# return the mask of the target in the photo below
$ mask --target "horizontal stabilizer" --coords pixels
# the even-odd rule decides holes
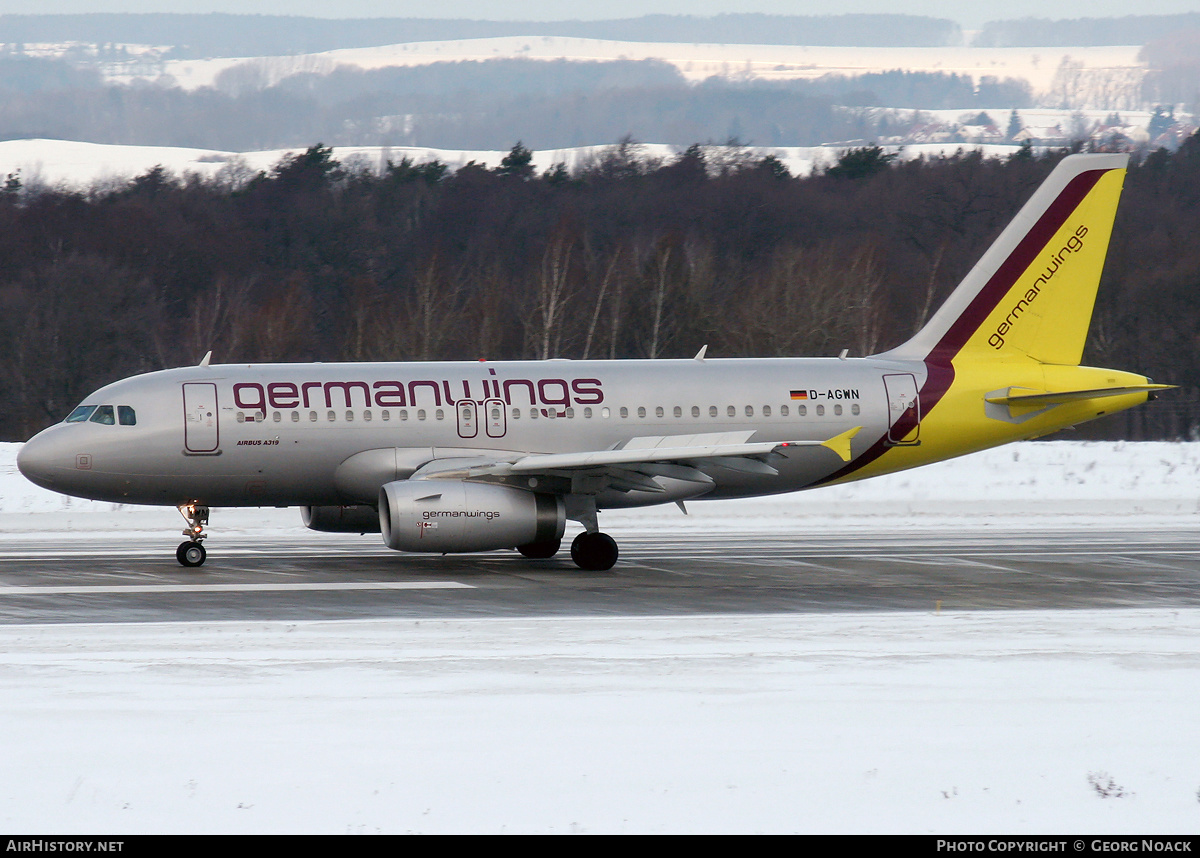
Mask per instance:
[[[1142,392],[1150,392],[1173,388],[1175,385],[1157,384],[1147,384],[1118,387],[1054,392],[1035,392],[1020,388],[1009,388],[1007,393],[984,397],[987,402],[1000,405],[1037,407],[1055,405],[1084,400],[1119,396]]]

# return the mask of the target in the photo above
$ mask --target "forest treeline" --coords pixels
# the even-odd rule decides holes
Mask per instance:
[[[347,67],[279,76],[268,61],[242,63],[219,74],[215,86],[192,90],[163,85],[117,85],[105,83],[96,70],[77,67],[63,60],[0,55],[0,139],[63,139],[115,144],[175,146],[245,151],[303,146],[318,138],[334,146],[376,145],[505,150],[519,137],[536,150],[598,145],[632,134],[641,139],[685,147],[694,141],[721,141],[732,138],[764,146],[808,146],[844,140],[871,139],[901,133],[916,120],[911,109],[1027,108],[1033,102],[1026,82],[939,72],[889,72],[777,82],[715,78],[693,86],[672,65],[659,60],[590,61],[499,59],[365,70]],[[909,124],[896,127],[895,117],[854,109],[870,106],[908,108]]]
[[[1152,41],[1168,38],[1175,34],[1200,28],[1200,12],[1156,15],[1128,15],[1119,17],[1056,19],[1030,17],[987,22],[972,40],[972,45],[980,47],[1030,47],[1139,45]]]
[[[1200,114],[1200,14],[1196,14],[1193,29],[1183,29],[1145,44],[1139,53],[1139,59],[1147,63],[1148,72],[1142,83],[1142,96],[1148,102],[1164,105],[1180,105],[1194,113]]]
[[[0,436],[18,441],[67,414],[82,397],[100,385],[134,373],[193,363],[211,348],[214,362],[284,361],[690,357],[706,344],[709,356],[864,355],[898,344],[921,326],[1062,155],[984,159],[977,154],[898,163],[872,146],[850,151],[829,172],[804,178],[792,177],[779,161],[735,148],[693,146],[670,160],[651,160],[627,140],[571,172],[561,165],[537,175],[524,146],[515,145],[497,169],[402,161],[378,170],[348,168],[321,145],[284,160],[268,173],[177,178],[158,168],[125,183],[78,191],[25,188],[11,175],[0,194]],[[1200,141],[1193,137],[1178,152],[1155,151],[1130,170],[1085,358],[1088,362],[1145,372],[1157,381],[1183,385],[1150,406],[1091,426],[1108,438],[1192,438],[1200,431],[1200,245],[1193,237],[1200,215]]]

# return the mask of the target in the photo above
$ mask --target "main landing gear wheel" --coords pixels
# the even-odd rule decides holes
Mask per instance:
[[[590,533],[585,532],[578,535],[574,540],[571,547],[571,556],[576,565],[585,571],[607,571],[614,566],[618,558],[618,547],[616,541],[608,535],[600,532]]]
[[[190,541],[185,541],[178,546],[176,554],[178,562],[185,567],[197,567],[203,564],[206,558],[206,551],[201,543]]]
[[[544,559],[552,557],[557,553],[561,545],[561,539],[555,539],[546,541],[533,543],[517,546],[517,550],[525,557],[533,559]]]

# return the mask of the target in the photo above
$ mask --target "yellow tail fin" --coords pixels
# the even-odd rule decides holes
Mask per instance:
[[[1050,364],[1079,365],[1125,176],[1126,155],[1072,155],[1062,160],[924,328],[908,342],[887,354],[892,357],[925,359],[948,364],[957,357],[1032,360]]]

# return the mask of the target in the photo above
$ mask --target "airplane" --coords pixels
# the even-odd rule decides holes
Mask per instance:
[[[923,328],[896,348],[865,358],[708,359],[703,347],[694,359],[671,360],[240,364],[211,365],[211,351],[198,365],[133,376],[98,389],[64,419],[28,440],[18,455],[19,470],[35,484],[66,494],[110,502],[177,506],[187,523],[176,557],[185,568],[202,565],[211,507],[300,506],[307,527],[324,532],[381,533],[386,546],[399,551],[445,553],[515,549],[528,558],[551,558],[559,551],[568,519],[584,527],[571,544],[570,557],[581,570],[609,571],[619,558],[617,542],[597,526],[602,510],[685,501],[776,494],[873,477],[1043,435],[1143,403],[1167,386],[1131,372],[1079,366],[1127,166],[1125,155],[1092,154],[1064,158]]]

